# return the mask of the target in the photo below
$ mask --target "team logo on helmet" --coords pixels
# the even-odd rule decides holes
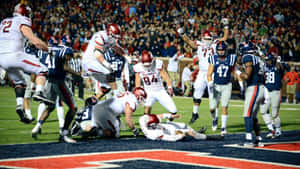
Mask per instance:
[[[152,126],[159,123],[160,121],[160,119],[156,116],[158,115],[153,114],[148,115],[149,118],[147,124],[148,128],[150,126]]]

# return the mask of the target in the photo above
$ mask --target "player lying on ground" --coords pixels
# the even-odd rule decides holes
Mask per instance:
[[[162,114],[157,114],[159,115],[151,114],[146,114],[141,117],[140,116],[139,122],[141,129],[145,136],[147,138],[151,140],[175,141],[183,140],[186,136],[190,136],[197,140],[221,140],[225,137],[221,135],[207,135],[197,132],[192,128],[184,123],[167,121],[169,122],[162,122],[162,119],[173,119],[182,117],[178,114],[169,114],[166,113]]]
[[[86,105],[85,110],[81,111],[82,115],[78,118],[72,128],[72,135],[77,135],[77,131],[85,138],[92,136],[112,137],[119,138],[120,136],[120,115],[125,113],[125,121],[128,126],[132,131],[134,136],[137,136],[139,133],[139,129],[137,129],[132,118],[132,116],[138,106],[142,101],[148,97],[145,91],[142,87],[137,87],[131,92],[127,91],[104,101],[99,102],[96,104],[94,100],[86,101]]]

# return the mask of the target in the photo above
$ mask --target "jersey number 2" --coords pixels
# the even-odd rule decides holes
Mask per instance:
[[[9,31],[10,26],[11,28],[12,22],[11,20],[7,20],[9,21],[5,21],[2,23],[3,27],[2,31],[5,33],[8,33]]]

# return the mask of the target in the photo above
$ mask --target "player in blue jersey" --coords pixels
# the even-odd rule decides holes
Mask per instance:
[[[281,134],[281,127],[280,123],[279,112],[281,96],[280,89],[281,91],[282,84],[281,79],[282,81],[284,70],[283,72],[283,67],[280,62],[280,56],[275,57],[271,52],[266,58],[265,61],[266,61],[265,68],[265,78],[266,76],[265,86],[266,90],[265,91],[265,104],[262,109],[261,112],[264,120],[269,130],[269,132],[266,137],[269,138],[279,137]],[[271,106],[272,117],[267,113],[269,109],[270,105]],[[274,124],[276,131],[274,131],[274,129],[273,124]],[[273,116],[274,122],[271,121]]]
[[[208,82],[208,86],[210,94],[209,96],[210,110],[213,121],[212,125],[212,129],[214,132],[217,128],[217,115],[215,111],[221,99],[222,114],[222,118],[221,135],[227,134],[226,127],[228,115],[228,109],[229,101],[231,97],[232,87],[231,78],[231,74],[235,65],[236,61],[236,54],[227,54],[227,45],[223,40],[216,45],[217,55],[210,56],[208,60],[209,64],[207,76]]]
[[[235,73],[240,77],[246,81],[247,85],[245,92],[244,112],[243,114],[245,127],[246,137],[246,141],[244,146],[248,147],[259,146],[264,146],[261,142],[262,139],[260,135],[260,128],[259,123],[257,117],[257,113],[260,105],[261,105],[263,97],[263,91],[264,71],[263,62],[260,57],[256,56],[255,46],[250,42],[245,42],[241,48],[242,56],[242,61],[244,72],[239,71],[241,70],[236,70]],[[253,144],[252,140],[252,130],[254,130],[256,138]]]
[[[123,93],[125,90],[122,79],[122,73],[125,66],[126,60],[125,58],[115,52],[111,49],[108,49],[106,53],[104,53],[104,59],[112,65],[112,67],[113,73],[115,77],[115,81],[117,88],[117,93]],[[110,98],[114,95],[113,94],[111,90],[110,91],[106,96],[106,98]],[[103,89],[103,87],[110,88],[109,86],[102,86]]]
[[[49,58],[44,61],[48,64],[48,81],[46,93],[48,98],[54,102],[55,102],[58,95],[66,103],[69,109],[66,115],[64,125],[60,134],[59,141],[70,143],[75,143],[76,141],[69,137],[68,129],[73,119],[77,109],[71,90],[67,86],[65,80],[67,72],[80,76],[80,74],[71,69],[68,62],[73,55],[73,51],[71,48],[63,46],[59,46],[55,47],[52,47],[52,54],[49,55],[52,57],[46,57]],[[47,109],[43,112],[42,116],[38,120],[38,122],[32,131],[32,137],[36,137],[40,130],[43,123],[48,117],[50,113],[54,110],[56,104],[48,104]]]

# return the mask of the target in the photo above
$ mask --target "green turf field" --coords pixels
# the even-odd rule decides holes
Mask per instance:
[[[19,118],[15,111],[16,105],[15,95],[13,89],[8,87],[0,87],[0,144],[34,143],[47,142],[57,142],[59,133],[58,121],[56,115],[56,111],[52,112],[47,122],[43,126],[42,135],[39,135],[38,140],[31,139],[31,131],[34,126],[36,121],[31,124],[24,124],[19,121]],[[300,105],[288,104],[283,103],[281,106],[280,114],[282,129],[283,131],[294,130],[300,130]],[[231,100],[229,108],[229,115],[227,129],[228,133],[244,132],[244,122],[242,117],[243,105],[243,101],[237,100]],[[199,110],[200,117],[191,127],[198,131],[203,126],[207,126],[207,134],[220,134],[220,128],[214,133],[211,130],[211,117],[208,108],[208,100],[204,97]],[[174,97],[175,104],[177,105],[178,113],[182,114],[182,118],[176,121],[188,123],[191,117],[192,107],[192,98]],[[161,113],[165,113],[166,111],[162,106],[156,103],[151,111],[156,114]],[[143,107],[139,107],[134,115],[135,124],[138,125],[138,117],[143,114]],[[38,102],[32,101],[32,114],[36,118]],[[257,114],[261,123],[262,131],[266,132],[267,130],[262,119],[260,114]],[[130,136],[132,135],[131,131],[127,130],[125,131],[121,131],[121,136]],[[78,101],[75,98],[78,108],[82,108],[83,104],[83,101]],[[68,110],[66,106],[64,110]],[[221,125],[219,119],[219,127]]]

